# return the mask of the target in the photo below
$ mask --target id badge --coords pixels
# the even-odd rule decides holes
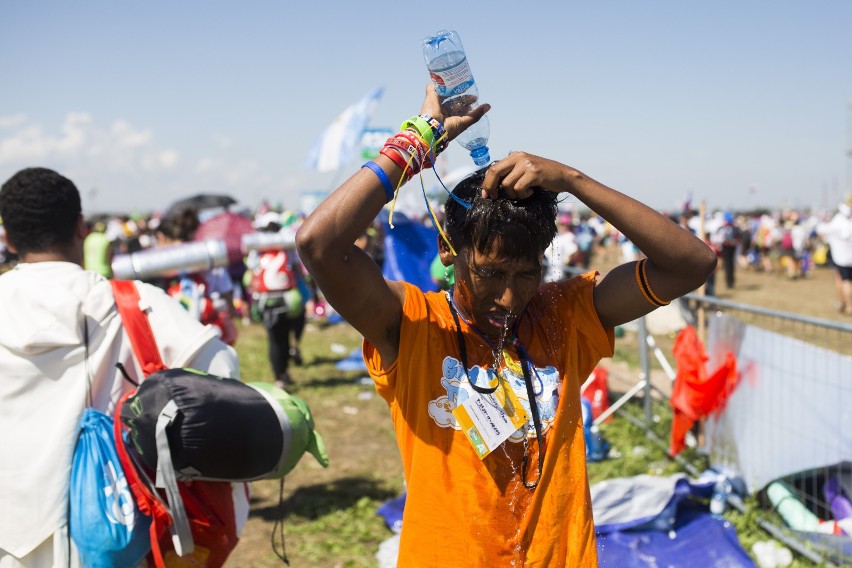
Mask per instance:
[[[480,459],[484,458],[520,428],[526,424],[528,417],[519,399],[512,389],[508,386],[507,381],[501,380],[497,389],[491,394],[472,393],[467,400],[453,410],[453,414]]]

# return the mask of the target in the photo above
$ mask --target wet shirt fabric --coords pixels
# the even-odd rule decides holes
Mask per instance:
[[[527,482],[538,478],[538,448],[534,428],[520,429],[481,461],[451,413],[455,406],[475,395],[467,376],[481,387],[493,380],[494,354],[490,345],[465,323],[461,323],[467,354],[467,375],[462,367],[455,325],[445,293],[426,293],[406,283],[398,359],[385,368],[376,349],[365,340],[362,353],[378,392],[389,405],[401,454],[408,491],[402,527],[398,566],[456,566],[595,567],[597,563],[591,504],[586,471],[579,389],[601,358],[612,356],[613,333],[599,324],[592,298],[595,272],[541,286],[518,323],[517,335],[536,370],[531,375],[542,426],[545,453],[541,477],[534,491],[524,486],[521,474],[525,445],[528,453]],[[521,358],[511,345],[506,352],[512,361],[500,371],[531,417],[526,384],[515,363]]]

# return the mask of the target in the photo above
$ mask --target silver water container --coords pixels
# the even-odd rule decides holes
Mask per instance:
[[[257,232],[243,234],[241,240],[241,247],[244,254],[252,251],[263,252],[273,250],[295,249],[295,232],[290,229],[286,228],[276,232]]]
[[[114,277],[118,279],[135,279],[144,280],[159,277],[172,277],[183,273],[202,272],[217,267],[223,267],[228,265],[228,255],[225,241],[220,239],[212,239],[165,246],[160,246],[129,254],[116,255],[111,264]]]

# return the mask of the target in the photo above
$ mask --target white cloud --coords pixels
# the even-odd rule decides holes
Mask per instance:
[[[144,146],[151,141],[152,135],[149,130],[137,130],[130,124],[123,120],[117,120],[111,125],[110,130],[115,139],[115,142],[119,145],[126,148],[135,148]]]
[[[0,116],[0,128],[11,128],[19,125],[26,121],[27,118],[25,114],[21,113],[14,115]]]
[[[132,172],[141,166],[146,170],[154,169],[171,169],[177,162],[178,155],[175,150],[154,148],[151,131],[138,129],[126,121],[118,120],[108,127],[99,126],[89,113],[73,112],[67,114],[57,134],[48,133],[41,125],[23,118],[7,117],[3,124],[9,124],[13,131],[0,139],[0,165],[8,164],[23,167],[38,161],[61,165],[72,164],[78,168],[96,166],[100,170]]]
[[[124,119],[116,119],[108,123],[100,122],[88,112],[67,113],[58,128],[41,124],[23,114],[0,117],[0,180],[0,184],[20,168],[36,166],[53,168],[72,179],[81,191],[84,209],[89,212],[100,211],[160,210],[176,199],[194,193],[210,192],[229,193],[245,205],[253,206],[265,197],[276,199],[288,190],[280,175],[273,175],[257,160],[235,155],[234,145],[228,136],[219,133],[209,141],[207,148],[193,149],[203,157],[199,158],[188,152],[185,160],[182,150],[158,143],[153,129],[136,126]]]
[[[0,139],[0,164],[5,163],[13,163],[42,160],[49,152],[49,143],[46,139],[41,129],[38,125],[25,125],[12,137]]]

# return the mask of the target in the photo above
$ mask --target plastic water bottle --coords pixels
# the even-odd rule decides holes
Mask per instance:
[[[721,518],[727,505],[728,497],[731,491],[731,485],[726,478],[721,478],[716,481],[710,503],[710,512],[714,517]]]
[[[473,78],[461,40],[455,31],[441,31],[423,40],[423,52],[427,68],[438,94],[442,99],[442,110],[445,116],[457,116],[466,114],[478,105],[478,90]],[[490,134],[490,127],[487,114],[476,123],[457,136],[456,140],[469,151],[472,159],[477,166],[486,166],[491,160],[487,145]]]

